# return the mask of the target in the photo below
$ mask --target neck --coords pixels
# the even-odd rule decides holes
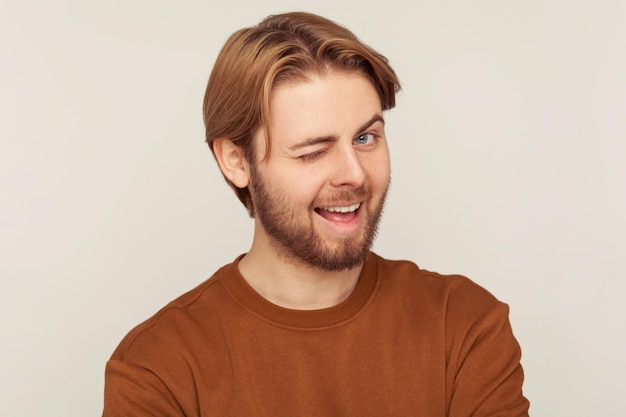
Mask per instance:
[[[352,269],[335,272],[322,270],[290,257],[283,255],[265,245],[257,245],[253,243],[252,248],[239,263],[239,270],[244,278],[252,288],[269,301],[281,307],[298,310],[312,310],[332,307],[344,301],[351,294],[357,283],[362,269],[362,264]]]

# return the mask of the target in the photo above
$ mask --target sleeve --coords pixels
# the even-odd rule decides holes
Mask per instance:
[[[521,357],[521,349],[513,334],[508,316],[509,310],[507,305],[498,301],[485,291],[480,288],[472,299],[466,299],[456,309],[458,314],[454,314],[458,326],[451,326],[454,330],[449,336],[452,342],[448,350],[447,388],[448,394],[448,417],[528,417],[529,401],[523,396],[522,389],[524,374],[520,363]]]
[[[105,372],[105,385],[103,417],[181,417],[185,415],[174,396],[157,375],[145,368],[119,360],[111,359],[107,364]]]

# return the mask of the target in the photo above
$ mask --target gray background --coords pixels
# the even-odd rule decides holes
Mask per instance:
[[[222,179],[203,139],[201,103],[208,74],[219,49],[233,30],[256,23],[268,14],[298,9],[319,12],[351,28],[358,36],[388,56],[404,84],[397,108],[387,115],[393,182],[376,251],[390,258],[410,258],[426,269],[467,275],[511,306],[511,320],[522,349],[532,416],[621,416],[624,392],[626,199],[626,1],[517,1],[276,1],[30,1],[0,2],[0,316],[3,324],[0,348],[0,416],[84,416],[101,414],[104,363],[125,333],[169,301],[209,277],[214,270],[248,249],[253,224]]]

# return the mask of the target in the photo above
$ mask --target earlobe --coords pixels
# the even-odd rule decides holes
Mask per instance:
[[[213,150],[218,163],[224,176],[234,184],[237,188],[245,188],[248,186],[250,178],[249,173],[249,166],[242,149],[230,140],[226,139],[215,139],[213,143]]]

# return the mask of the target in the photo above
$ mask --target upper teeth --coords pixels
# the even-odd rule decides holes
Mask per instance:
[[[360,203],[357,203],[350,206],[344,207],[328,207],[323,209],[330,212],[337,212],[344,213],[356,211],[360,206]]]

